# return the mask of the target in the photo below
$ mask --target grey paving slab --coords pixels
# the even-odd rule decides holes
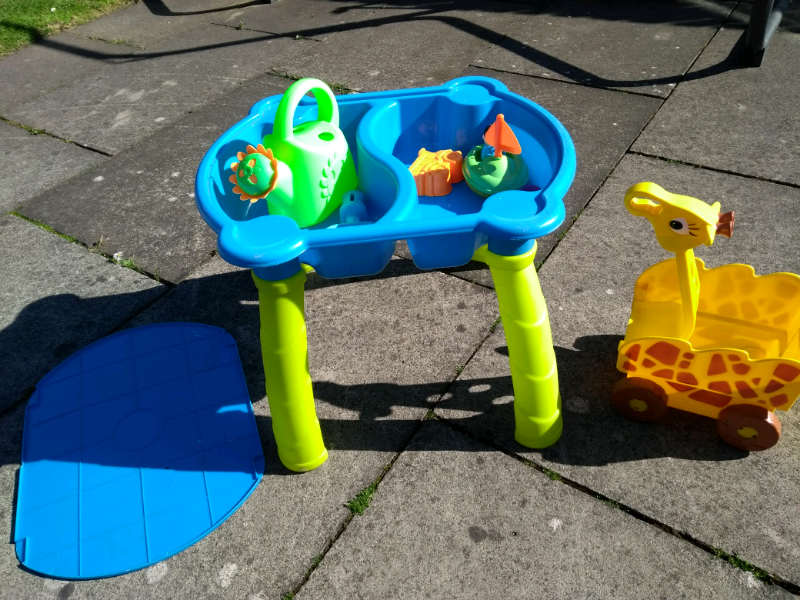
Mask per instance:
[[[508,37],[480,58],[479,65],[497,69],[573,81],[595,86],[620,89],[664,97],[668,96],[737,3],[706,0],[666,0],[644,3],[633,0],[605,3],[588,0],[562,0],[554,3],[528,22],[528,27]]]
[[[12,545],[4,544],[0,551],[0,577],[5,582],[0,596],[57,598],[67,584],[72,598],[279,598],[295,587],[349,514],[342,505],[379,476],[395,453],[403,448],[431,406],[430,401],[443,391],[486,334],[497,310],[493,292],[436,272],[423,273],[412,268],[407,261],[395,260],[379,278],[329,281],[310,275],[305,300],[311,369],[318,412],[330,459],[315,471],[300,475],[288,473],[278,462],[264,386],[260,352],[257,294],[249,271],[235,269],[216,257],[131,322],[130,326],[169,321],[193,321],[224,327],[236,339],[254,406],[267,464],[262,482],[245,504],[220,528],[189,549],[146,570],[107,580],[53,583],[18,568]],[[11,489],[18,462],[21,415],[13,414],[0,421],[0,436],[6,431],[13,444],[0,444],[6,463],[0,470],[0,524],[4,529],[0,536],[9,540]]]
[[[235,17],[241,14],[247,7],[260,2],[260,0],[195,0],[188,2],[181,0],[156,0],[140,2],[116,11],[73,29],[76,34],[110,41],[123,42],[142,47],[156,45],[162,40],[190,31],[203,24]]]
[[[739,68],[737,44],[742,36],[741,28],[722,29],[703,53],[691,71],[639,138],[633,148],[640,152],[794,184],[800,184],[800,117],[796,108],[800,100],[800,75],[796,69],[797,57],[800,52],[800,34],[779,31],[774,34],[760,68]],[[702,76],[712,65],[718,72],[712,75]]]
[[[221,14],[213,19],[214,23],[230,26],[241,26],[247,29],[285,35],[291,37],[297,36],[322,40],[342,28],[358,27],[358,23],[372,17],[386,3],[381,1],[323,0],[282,0],[268,4],[255,5],[229,14]]]
[[[240,83],[268,71],[275,62],[302,49],[304,45],[314,43],[213,25],[203,25],[133,56],[126,63],[107,67],[87,75],[35,101],[24,104],[9,112],[8,117],[16,121],[108,153],[114,154],[144,138],[187,113],[226,94],[234,93]]]
[[[575,180],[564,200],[567,216],[563,225],[553,233],[538,240],[536,262],[543,261],[555,246],[561,234],[586,205],[605,179],[661,105],[662,100],[652,98],[508,73],[470,67],[462,74],[493,77],[503,82],[512,91],[534,101],[553,114],[569,131],[576,149],[577,169]],[[487,269],[474,262],[450,272],[468,280],[474,280],[484,285],[493,285]],[[410,256],[405,245],[397,250],[406,258]]]
[[[449,2],[402,6],[388,6],[370,15],[368,19],[342,26],[342,31],[331,35],[317,45],[309,47],[304,53],[288,58],[276,67],[280,70],[299,76],[312,76],[359,91],[371,91],[437,85],[455,77],[472,61],[484,53],[507,34],[522,29],[536,5],[497,2],[481,3],[471,1],[461,3]],[[357,56],[359,60],[343,60],[343,56]]]
[[[779,588],[763,584],[685,542],[550,478],[437,422],[427,421],[380,485],[367,512],[353,520],[296,597],[302,599],[376,598],[388,596],[398,599],[437,598],[662,598],[788,598],[792,595]]]
[[[178,282],[210,257],[216,246],[216,236],[201,218],[194,201],[194,182],[197,166],[207,150],[225,130],[246,116],[251,106],[263,97],[283,93],[291,81],[273,76],[259,76],[231,93],[214,101],[96,167],[32,200],[20,209],[23,215],[49,225],[58,231],[76,238],[88,246],[96,245],[106,255],[121,253],[123,257],[134,261],[138,267],[168,282]]]
[[[626,157],[539,272],[550,313],[564,412],[564,435],[558,443],[542,451],[530,451],[515,443],[510,432],[513,410],[506,344],[500,327],[480,350],[436,412],[480,436],[539,463],[693,537],[742,558],[797,585],[800,580],[800,482],[800,411],[778,412],[784,432],[778,445],[766,452],[748,454],[729,447],[717,438],[715,421],[673,409],[659,422],[646,424],[630,422],[611,411],[609,397],[614,383],[622,377],[615,367],[617,342],[624,336],[635,280],[646,267],[670,256],[658,246],[649,223],[629,215],[622,204],[626,189],[639,181],[655,181],[667,189],[722,203],[722,209],[737,212],[732,240],[718,239],[713,246],[696,252],[710,266],[739,262],[753,265],[757,274],[784,271],[800,273],[800,257],[794,249],[800,226],[797,220],[786,216],[785,207],[800,202],[800,189],[634,156]]]
[[[0,211],[7,212],[48,189],[105,160],[105,156],[45,135],[34,135],[23,129],[0,121]],[[29,165],[38,165],[33,176]]]
[[[43,95],[64,85],[70,84],[80,77],[100,69],[106,64],[112,64],[128,56],[137,49],[127,46],[108,43],[101,40],[90,39],[68,32],[63,32],[46,38],[37,43],[28,46],[0,59],[0,80],[4,83],[0,89],[0,115],[8,117],[8,111],[14,107]]]
[[[131,270],[124,268],[17,217],[4,214],[0,219],[0,330],[0,412],[24,397],[47,372],[78,349],[106,335],[163,293],[165,287]]]

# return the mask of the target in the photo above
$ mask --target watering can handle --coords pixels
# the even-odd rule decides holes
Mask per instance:
[[[293,124],[294,114],[300,101],[308,92],[312,92],[318,104],[318,120],[330,122],[333,126],[338,128],[339,122],[339,114],[338,107],[333,93],[327,84],[317,79],[305,78],[297,81],[287,89],[278,107],[274,123],[273,134],[277,139],[293,139]]]

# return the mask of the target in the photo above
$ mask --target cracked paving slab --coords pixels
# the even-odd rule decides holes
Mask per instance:
[[[107,67],[89,74],[38,99],[18,106],[9,112],[8,118],[112,155],[143,139],[186,114],[226,94],[235,93],[239,84],[268,71],[272,66],[285,57],[301,51],[309,42],[213,25],[201,25],[195,29],[131,56],[125,63]],[[177,157],[185,150],[178,147],[173,154]]]
[[[796,67],[800,49],[800,34],[783,30],[776,32],[770,43],[761,66],[757,68],[743,68],[738,63],[738,50],[743,34],[742,28],[728,28],[720,31],[702,54],[693,68],[633,146],[634,151],[747,175],[800,185],[800,115],[796,109],[800,101],[800,74]]]
[[[350,513],[343,505],[382,473],[384,466],[404,447],[432,405],[486,335],[498,312],[494,292],[436,272],[421,272],[404,260],[394,260],[381,275],[369,279],[323,280],[312,273],[306,285],[305,310],[308,331],[310,368],[323,436],[331,457],[315,471],[293,475],[278,463],[261,363],[257,293],[249,271],[238,269],[215,258],[129,323],[129,327],[168,321],[200,322],[225,328],[236,339],[267,460],[262,482],[243,506],[215,531],[185,551],[147,569],[118,577],[94,581],[54,582],[20,569],[11,543],[0,547],[0,578],[4,583],[0,596],[56,598],[67,588],[72,598],[250,598],[279,598],[295,587]],[[1,536],[9,540],[15,472],[18,468],[22,414],[20,410],[0,420],[0,518]]]
[[[736,211],[736,224],[732,239],[718,238],[712,248],[697,248],[697,255],[710,267],[731,263],[752,264],[757,274],[785,271],[800,273],[800,255],[794,251],[800,223],[782,215],[782,207],[800,202],[799,189],[630,155],[617,168],[538,274],[550,313],[564,412],[564,435],[555,445],[540,452],[523,448],[513,440],[513,399],[504,334],[500,326],[472,359],[450,392],[452,396],[437,406],[436,413],[482,438],[538,463],[654,519],[749,562],[796,585],[800,585],[800,467],[800,410],[776,411],[782,423],[782,439],[772,450],[747,454],[727,446],[717,437],[715,421],[675,409],[655,423],[634,423],[616,414],[610,407],[611,388],[623,375],[616,370],[616,349],[625,332],[635,280],[645,268],[670,256],[659,247],[648,221],[629,215],[622,202],[626,189],[638,181],[654,181],[668,190],[722,203],[722,209]]]
[[[140,2],[108,14],[71,30],[76,34],[116,42],[122,42],[142,48],[157,46],[162,40],[189,32],[201,25],[234,17],[259,0],[194,0],[187,2],[180,0],[159,0],[155,2],[149,1]]]
[[[474,60],[509,33],[522,29],[537,5],[501,2],[481,3],[471,0],[467,2],[447,2],[416,5],[392,4],[355,23],[348,24],[316,45],[310,46],[301,54],[286,58],[276,68],[281,71],[302,76],[311,76],[361,92],[429,86],[440,84],[456,76]],[[358,60],[341,60],[344,55],[359,56]],[[430,40],[436,40],[436,52],[430,52]]]
[[[108,43],[101,40],[91,39],[69,32],[63,32],[48,37],[0,59],[0,81],[4,82],[0,90],[0,115],[8,118],[11,110],[22,104],[36,99],[65,85],[71,84],[77,79],[89,73],[99,70],[106,64],[113,64],[123,60],[137,49],[127,46]]]
[[[644,3],[630,0],[601,4],[592,0],[562,0],[549,6],[529,21],[529,26],[504,40],[489,51],[478,64],[489,68],[665,97],[670,94],[737,3],[729,2],[668,0],[655,3]]]
[[[787,590],[762,584],[752,576],[679,539],[569,487],[438,422],[428,420],[382,481],[367,511],[353,520],[297,595],[297,599],[384,598],[388,587],[396,600],[428,597],[525,599],[534,598],[791,598]]]
[[[104,258],[15,216],[3,215],[0,219],[0,269],[3,284],[0,292],[0,413],[25,397],[48,371],[77,350],[109,333],[158,297],[165,290],[164,286],[131,270],[112,263]]]
[[[106,160],[105,156],[45,135],[35,135],[19,127],[0,122],[0,211],[8,212],[62,182]],[[34,178],[26,166],[40,164]]]
[[[158,276],[160,280],[176,283],[208,259],[216,247],[216,236],[202,219],[195,205],[194,184],[197,166],[208,149],[225,130],[246,116],[251,106],[264,97],[283,93],[291,81],[266,75],[260,76],[237,88],[237,92],[216,100],[81,175],[30,201],[20,209],[21,213],[78,239],[89,247],[95,245],[107,255],[119,253],[145,271]]]
[[[339,30],[346,29],[374,16],[375,12],[387,3],[364,0],[357,2],[349,0],[281,0],[276,2],[253,5],[236,11],[231,14],[223,14],[214,18],[214,23],[287,36],[322,40]]]

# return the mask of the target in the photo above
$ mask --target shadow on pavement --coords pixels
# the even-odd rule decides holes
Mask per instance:
[[[678,24],[682,26],[709,26],[709,19],[719,19],[720,13],[732,10],[730,3],[720,1],[703,5],[691,5],[691,14],[686,14],[686,3],[662,0],[660,6],[628,0],[617,0],[610,2],[555,2],[551,4],[540,2],[508,2],[498,3],[470,1],[465,2],[400,0],[387,4],[361,0],[331,10],[331,14],[340,14],[353,10],[369,8],[408,9],[406,13],[381,18],[379,9],[371,18],[351,23],[301,29],[280,34],[268,33],[256,38],[220,44],[201,45],[191,48],[170,51],[152,52],[147,51],[113,55],[83,48],[49,38],[42,39],[37,43],[55,50],[97,60],[132,61],[143,61],[167,56],[196,53],[223,47],[249,45],[283,37],[312,39],[316,37],[337,32],[341,33],[399,23],[412,24],[427,20],[435,20],[494,44],[502,42],[505,49],[558,74],[565,79],[595,86],[623,88],[651,87],[658,84],[678,83],[684,79],[700,79],[739,67],[737,59],[743,47],[743,40],[733,50],[730,57],[717,64],[684,76],[680,74],[659,78],[649,78],[638,80],[614,80],[601,77],[482,25],[478,21],[445,14],[449,11],[513,12],[521,15],[552,14],[561,17],[587,17],[592,19],[646,23]],[[172,12],[161,0],[143,0],[152,13],[165,18],[189,13]],[[203,13],[262,4],[258,1],[198,12]],[[289,1],[284,0],[276,4],[263,4],[262,11]],[[681,7],[680,17],[671,17]]]
[[[667,456],[693,460],[734,460],[747,456],[718,441],[713,420],[673,410],[662,422],[647,424],[630,422],[612,412],[607,398],[614,382],[622,376],[615,369],[617,336],[589,336],[576,339],[575,350],[555,347],[564,407],[564,435],[556,445],[542,452],[543,458],[557,463],[599,465]],[[514,421],[510,375],[470,378],[471,364],[460,377],[421,384],[374,383],[369,381],[348,386],[325,380],[314,381],[315,398],[356,417],[331,419],[328,415],[339,411],[324,408],[320,414],[324,439],[329,448],[341,450],[399,451],[420,424],[418,419],[391,419],[397,407],[428,409],[439,399],[437,414],[458,428],[513,452],[527,451],[513,440]],[[133,326],[161,322],[195,322],[222,327],[235,338],[251,398],[264,398],[264,379],[261,360],[257,295],[249,271],[240,270],[188,280],[172,289],[129,325]],[[48,330],[68,322],[76,315],[105,315],[121,309],[128,303],[139,301],[137,292],[84,300],[67,294],[48,297],[27,307],[0,334],[0,348],[13,347],[18,354],[17,368],[43,354],[52,366],[102,335],[87,340],[79,319],[63,330],[57,347],[49,348]],[[18,463],[21,444],[22,411],[13,412],[22,399],[6,412],[0,463]],[[277,461],[269,417],[256,416],[267,461],[267,472],[287,472]],[[408,260],[393,260],[379,277],[401,277],[420,272]],[[110,445],[107,452],[98,452],[94,459],[101,464],[127,465],[124,453],[114,452]],[[311,274],[306,288],[308,292],[333,285],[347,285],[349,280],[326,280]],[[472,359],[479,367],[485,363],[485,348]],[[494,336],[484,344],[503,343],[502,337]],[[366,373],[380,373],[380,366],[365,368]],[[492,350],[507,356],[505,345]],[[441,451],[452,450],[443,439]],[[222,417],[234,419],[240,416],[233,414]]]

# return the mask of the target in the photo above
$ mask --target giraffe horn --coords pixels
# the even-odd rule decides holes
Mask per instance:
[[[730,238],[732,235],[732,231],[734,223],[734,212],[732,211],[725,213],[721,213],[716,224],[716,233],[725,237]]]

